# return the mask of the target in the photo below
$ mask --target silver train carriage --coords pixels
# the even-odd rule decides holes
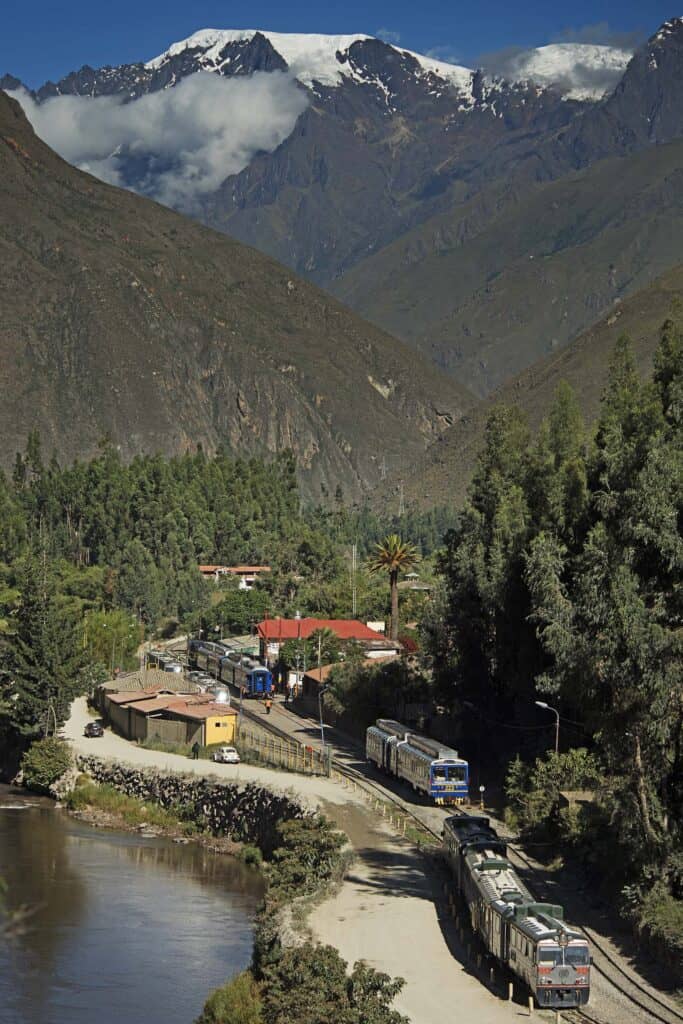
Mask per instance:
[[[464,802],[468,798],[469,786],[469,763],[459,757],[457,751],[412,731],[404,725],[394,720],[380,719],[366,730],[366,758],[390,774],[407,782],[416,790],[424,793],[432,798],[439,804]]]
[[[506,844],[498,836],[485,817],[463,815],[445,819],[443,833],[444,850],[458,887],[468,906],[473,929],[481,938],[489,952],[525,982],[539,1006],[556,1009],[577,1007],[588,1004],[590,989],[590,956],[588,943],[583,935],[564,923],[562,906],[536,902],[508,860]]]
[[[269,695],[273,688],[272,675],[268,669],[249,657],[230,650],[225,645],[216,642],[191,640],[188,649],[188,660],[193,667],[207,672],[217,680],[233,686],[248,697],[262,698]]]

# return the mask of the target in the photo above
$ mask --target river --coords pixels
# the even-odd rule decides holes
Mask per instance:
[[[83,824],[45,800],[17,795],[17,791],[0,785],[0,874],[8,884],[7,904],[11,909],[28,904],[33,911],[23,932],[7,941],[0,938],[0,1024],[167,1024],[192,1024],[209,992],[250,963],[254,914],[263,890],[258,874],[231,858],[209,853],[198,846],[97,829]]]

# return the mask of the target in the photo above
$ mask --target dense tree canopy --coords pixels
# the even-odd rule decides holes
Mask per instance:
[[[533,702],[540,696],[560,709],[565,747],[589,736],[613,783],[613,827],[635,870],[667,874],[674,893],[683,894],[683,872],[679,854],[683,832],[683,591],[681,587],[683,487],[683,344],[678,327],[665,324],[652,380],[641,382],[627,340],[618,343],[594,436],[586,432],[569,386],[560,387],[551,413],[534,442],[518,409],[497,408],[488,422],[484,450],[458,525],[449,533],[441,565],[445,581],[442,614],[426,624],[441,693],[467,716],[498,722],[496,752],[503,763],[517,750],[536,755],[546,738]]]

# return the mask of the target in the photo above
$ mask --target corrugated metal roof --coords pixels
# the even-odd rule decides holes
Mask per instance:
[[[178,715],[181,717],[201,720],[213,717],[226,717],[235,716],[239,713],[224,703],[214,703],[201,705],[182,702],[176,702],[166,707],[166,709],[169,713]]]

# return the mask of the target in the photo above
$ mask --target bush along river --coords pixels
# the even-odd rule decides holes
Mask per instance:
[[[252,950],[254,917],[264,889],[260,874],[232,857],[216,855],[195,844],[179,845],[166,838],[153,839],[91,827],[56,808],[53,802],[0,785],[0,874],[8,885],[6,904],[10,910],[28,904],[32,912],[17,935],[1,940],[3,965],[0,971],[0,1021],[4,1024],[117,1024],[190,1024],[198,1016],[209,992],[249,964]]]

